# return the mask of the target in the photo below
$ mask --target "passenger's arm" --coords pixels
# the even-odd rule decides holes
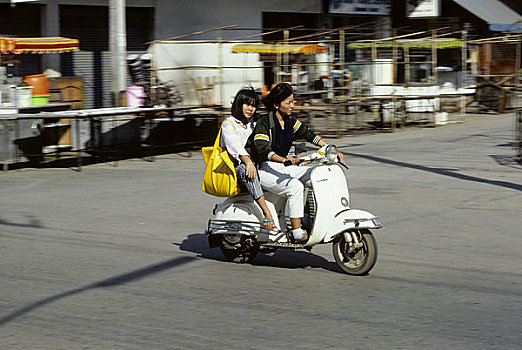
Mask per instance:
[[[246,167],[246,175],[249,179],[254,180],[256,176],[256,168],[249,155],[240,155],[239,157],[242,162],[245,163]]]
[[[222,126],[222,132],[221,136],[222,136],[223,143],[230,155],[239,161],[240,160],[240,156],[244,155],[248,156],[248,153],[242,143],[240,136],[236,132],[233,124],[229,121],[225,121]]]

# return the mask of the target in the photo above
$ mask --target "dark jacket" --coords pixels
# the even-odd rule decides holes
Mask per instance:
[[[270,160],[275,153],[272,149],[275,133],[275,124],[273,116],[274,112],[269,112],[268,114],[259,118],[253,133],[247,143],[247,149],[250,149],[255,163],[260,164],[265,161]],[[322,138],[300,121],[291,115],[287,119],[286,123],[291,123],[293,126],[294,140],[298,140],[303,139],[316,145]]]

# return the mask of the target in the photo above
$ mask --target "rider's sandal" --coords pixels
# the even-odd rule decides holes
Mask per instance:
[[[264,218],[263,221],[263,227],[268,230],[272,230],[276,227],[275,226],[273,218]],[[272,224],[274,225],[269,225],[273,227],[267,227],[267,224]]]

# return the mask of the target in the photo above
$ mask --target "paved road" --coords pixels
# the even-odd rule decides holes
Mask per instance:
[[[513,115],[468,115],[464,123],[435,128],[407,129],[395,133],[346,137],[338,142],[351,166],[352,205],[369,210],[383,217],[384,229],[375,232],[380,248],[378,263],[369,276],[355,277],[342,274],[333,261],[329,246],[320,246],[315,255],[304,252],[279,252],[273,257],[259,255],[251,266],[226,263],[217,249],[209,250],[202,234],[215,199],[201,192],[202,157],[196,153],[191,157],[184,153],[158,157],[154,163],[139,159],[86,166],[81,173],[70,169],[27,169],[0,175],[0,349],[468,349],[519,349],[522,345],[522,230],[522,168],[514,160],[511,147]]]

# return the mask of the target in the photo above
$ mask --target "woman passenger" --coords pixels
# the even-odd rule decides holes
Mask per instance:
[[[263,223],[264,228],[271,230],[275,228],[274,221],[270,211],[267,206],[257,173],[256,168],[249,154],[245,148],[246,143],[253,131],[255,124],[253,120],[259,103],[259,99],[253,88],[244,88],[237,93],[232,104],[231,111],[232,115],[223,122],[222,127],[220,144],[227,149],[228,153],[234,158],[237,165],[235,169],[238,179],[238,184],[242,189],[246,189],[262,210],[264,216]]]

